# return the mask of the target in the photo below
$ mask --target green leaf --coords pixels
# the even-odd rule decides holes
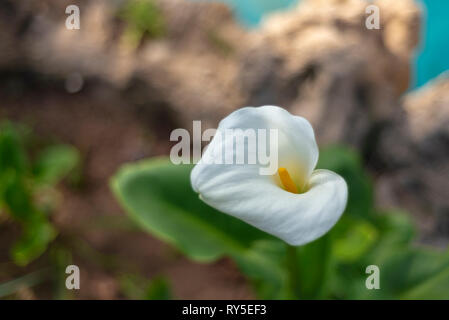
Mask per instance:
[[[10,215],[23,226],[21,238],[17,242],[10,250],[14,262],[19,265],[25,265],[42,254],[46,249],[49,242],[55,237],[56,233],[44,214],[37,209],[34,200],[35,193],[34,186],[34,181],[30,179],[30,170],[26,153],[23,145],[24,133],[21,127],[7,123],[0,124],[0,205],[5,208]],[[48,161],[47,166],[52,168],[53,172],[57,171],[61,171],[57,161]],[[47,157],[53,157],[57,158],[58,154],[50,151]]]
[[[336,236],[333,242],[333,253],[338,261],[343,262],[353,262],[359,259],[374,245],[379,235],[376,227],[369,222],[359,219],[355,219],[350,216],[343,216],[333,231]]]
[[[409,277],[416,280],[413,286],[406,289],[406,291],[401,293],[400,298],[405,299],[449,299],[449,252],[443,255],[440,253],[433,253],[428,251],[426,252],[416,252],[414,258],[415,264],[409,275]]]
[[[210,207],[200,200],[190,186],[190,172],[193,166],[187,165],[172,165],[168,159],[155,159],[131,165],[127,165],[118,172],[112,181],[112,187],[121,204],[138,224],[155,236],[175,246],[192,259],[199,261],[213,261],[225,254],[242,253],[249,248],[254,241],[261,239],[271,239],[269,235],[235,218],[220,212]]]
[[[256,289],[260,288],[260,296],[265,297],[278,295],[285,285],[285,279],[279,259],[272,258],[281,256],[286,244],[277,239],[231,216],[222,213],[206,205],[191,188],[190,177],[191,165],[172,165],[168,159],[160,158],[124,166],[111,180],[111,187],[122,205],[137,224],[156,237],[171,244],[195,261],[210,262],[226,255],[235,259],[243,272],[248,275],[255,285]],[[263,282],[263,286],[257,285]]]
[[[33,171],[37,183],[44,184],[53,185],[57,183],[75,168],[80,163],[80,155],[77,149],[72,146],[66,145],[53,145],[43,150],[38,156],[34,166]]]
[[[9,171],[8,174],[3,175],[1,190],[1,199],[0,200],[7,209],[11,216],[20,221],[25,221],[29,219],[33,216],[35,210],[34,205],[32,202],[32,196],[30,191],[28,187],[25,183],[23,178],[15,171]]]
[[[300,288],[299,293],[299,299],[317,299],[324,298],[327,296],[329,289],[328,285],[330,273],[332,255],[331,244],[332,244],[331,233],[324,236],[304,246],[297,247],[298,268],[299,270],[298,287]]]
[[[270,240],[261,240],[255,241],[253,245],[243,254],[235,254],[231,255],[236,262],[242,272],[250,279],[257,296],[260,299],[284,299],[291,298],[291,293],[289,290],[289,279],[286,270],[286,251],[287,245],[283,242],[276,239]]]
[[[336,297],[350,299],[449,299],[449,292],[447,288],[449,281],[449,252],[443,252],[428,248],[415,246],[411,244],[414,233],[414,227],[408,216],[399,211],[388,211],[379,213],[376,217],[374,223],[378,235],[375,241],[365,253],[356,260],[339,259],[339,264],[336,268],[335,277],[333,283],[333,290]],[[364,284],[369,275],[364,272],[368,265],[375,265],[379,267],[380,273],[380,290],[368,290]],[[348,230],[357,229],[353,220],[346,220]],[[334,243],[335,248],[339,246]]]
[[[4,173],[11,170],[17,172],[18,174],[22,174],[26,171],[27,167],[27,157],[18,131],[15,126],[7,122],[0,124],[0,176]]]
[[[354,276],[351,282],[347,282],[349,299],[449,299],[449,291],[447,290],[449,283],[449,252],[440,252],[425,248],[407,248],[403,247],[394,249],[389,251],[389,255],[374,256],[370,258],[370,262],[365,265],[373,264],[378,266],[380,271],[380,290],[368,290],[365,286],[365,281],[368,275],[364,273],[364,268],[361,268],[359,274]]]
[[[349,215],[371,219],[373,215],[373,188],[371,180],[364,171],[361,165],[361,161],[357,153],[349,148],[336,145],[338,146],[329,146],[320,150],[320,154],[317,168],[327,169],[335,172],[341,175],[345,180],[348,185],[348,202],[345,215]]]
[[[26,265],[33,260],[41,255],[46,249],[48,245],[56,236],[56,232],[50,223],[42,219],[43,220],[34,219],[33,221],[29,222],[24,226],[23,233],[20,239],[13,247],[11,251],[14,262],[18,265],[22,266]]]
[[[415,235],[415,227],[411,220],[410,216],[406,213],[400,210],[394,209],[396,210],[389,210],[377,211],[375,222],[376,227],[380,230],[381,234],[381,244],[386,247],[387,246],[399,246],[406,245],[410,244],[413,239]]]

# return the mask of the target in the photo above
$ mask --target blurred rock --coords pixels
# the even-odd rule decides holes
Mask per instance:
[[[51,0],[40,1],[32,0],[24,4],[6,0],[0,6],[0,26],[6,26],[0,29],[0,72],[7,70],[26,70],[46,77],[50,76],[65,82],[76,72],[89,85],[89,79],[107,83],[126,95],[131,91],[134,97],[139,96],[139,106],[144,105],[150,115],[155,104],[157,113],[161,104],[170,109],[166,114],[180,114],[186,125],[194,119],[201,119],[214,125],[223,115],[244,104],[237,87],[238,65],[235,53],[246,41],[247,34],[235,21],[229,8],[223,4],[177,0],[155,1],[161,12],[164,23],[164,34],[159,37],[144,37],[136,49],[125,39],[127,23],[120,18],[119,10],[127,1],[85,0],[76,2],[80,8],[81,26],[80,30],[68,30],[65,26],[65,7],[71,3]]]
[[[378,198],[383,205],[399,206],[407,209],[417,217],[424,232],[423,239],[436,244],[446,244],[449,240],[449,199],[448,194],[449,184],[449,79],[446,74],[421,89],[405,95],[403,99],[403,109],[397,116],[390,126],[386,128],[380,137],[377,157],[384,165],[379,170],[383,173],[378,179]]]
[[[412,0],[396,0],[394,7],[380,0],[382,26],[380,30],[368,30],[365,25],[367,3],[362,0],[337,1],[333,0],[304,0],[296,9],[276,14],[266,20],[261,29],[254,31],[246,31],[236,23],[229,8],[222,4],[179,0],[157,1],[166,28],[163,37],[147,39],[135,50],[126,45],[123,35],[125,23],[119,19],[118,11],[125,1],[79,1],[82,20],[81,30],[66,30],[65,25],[65,3],[46,1],[31,1],[25,5],[8,1],[6,7],[17,14],[8,17],[9,30],[21,30],[12,43],[10,32],[0,31],[5,53],[0,66],[26,62],[29,68],[44,74],[56,75],[65,79],[76,72],[84,79],[97,78],[112,84],[119,89],[128,88],[135,83],[144,83],[139,94],[149,102],[147,108],[151,109],[151,98],[144,88],[148,87],[166,107],[180,114],[184,124],[189,125],[193,119],[201,119],[211,125],[236,108],[247,105],[278,104],[309,118],[315,126],[320,144],[342,140],[363,149],[372,130],[378,128],[378,122],[386,121],[396,107],[398,96],[408,87],[410,56],[418,38],[419,11]],[[20,45],[13,57],[8,53],[17,41]]]
[[[261,31],[254,35],[242,63],[240,80],[244,92],[248,94],[248,100],[250,105],[271,104],[278,104],[286,107],[296,114],[303,115],[313,123],[320,144],[343,141],[362,149],[370,148],[373,131],[378,130],[383,122],[387,121],[398,107],[398,97],[407,89],[409,82],[410,57],[418,39],[419,11],[413,1],[402,0],[393,6],[386,6],[383,1],[379,1],[381,26],[379,30],[370,30],[365,27],[367,1],[349,0],[344,1],[326,0],[313,1],[304,0],[296,9],[271,16],[264,23]],[[397,29],[408,31],[398,33]],[[392,42],[392,32],[396,36]]]
[[[238,86],[238,62],[239,52],[244,49],[249,35],[245,30],[236,23],[229,8],[222,3],[178,0],[167,0],[159,2],[165,15],[167,23],[167,33],[165,37],[156,41],[150,41],[141,49],[141,54],[144,64],[139,67],[138,72],[143,79],[150,79],[162,93],[163,97],[167,99],[169,104],[180,116],[183,125],[190,129],[193,120],[202,120],[206,126],[216,126],[219,120],[225,115],[245,104]]]

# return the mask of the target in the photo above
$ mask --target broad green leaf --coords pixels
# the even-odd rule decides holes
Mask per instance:
[[[212,261],[226,254],[245,252],[254,241],[261,239],[270,239],[269,235],[235,218],[220,212],[210,207],[200,200],[190,186],[190,172],[193,166],[187,165],[172,165],[168,159],[156,159],[135,164],[127,165],[118,172],[112,181],[112,187],[121,204],[138,224],[157,237],[175,246],[192,259],[199,261]]]
[[[37,183],[53,185],[57,183],[79,164],[80,160],[80,156],[78,150],[72,146],[66,145],[53,145],[43,150],[39,155],[34,165],[33,172]]]
[[[281,261],[272,257],[278,257],[285,246],[281,241],[231,216],[222,213],[210,207],[200,200],[190,186],[190,172],[193,166],[187,165],[172,165],[168,159],[155,159],[127,165],[120,170],[111,181],[112,189],[122,205],[133,219],[144,229],[160,239],[173,245],[193,260],[205,262],[213,261],[225,255],[230,256],[235,259],[242,270],[256,285],[262,281],[267,285],[261,290],[261,296],[266,297],[278,294],[285,284]]]

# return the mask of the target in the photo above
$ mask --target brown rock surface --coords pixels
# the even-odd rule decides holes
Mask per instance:
[[[201,119],[211,127],[232,110],[245,105],[277,104],[309,118],[315,126],[320,144],[341,140],[363,148],[372,129],[390,117],[397,104],[397,98],[407,87],[409,80],[409,59],[418,37],[419,11],[412,0],[395,1],[394,7],[379,1],[382,26],[380,30],[368,30],[365,25],[367,3],[362,0],[335,1],[331,0],[304,0],[296,9],[276,14],[267,19],[260,30],[247,31],[237,25],[229,9],[223,4],[177,0],[158,1],[166,26],[165,36],[155,39],[148,39],[135,51],[124,45],[122,40],[123,22],[117,18],[117,7],[110,1],[82,1],[80,7],[82,18],[81,30],[66,30],[65,23],[64,5],[60,4],[51,10],[52,0],[41,2],[31,0],[32,5],[9,4],[16,13],[6,23],[21,31],[19,46],[14,54],[4,54],[1,64],[27,61],[29,67],[38,72],[66,79],[75,72],[86,78],[94,77],[113,84],[120,90],[132,88],[133,93],[150,102],[156,100],[165,107],[177,112],[184,125],[189,127],[192,119]],[[11,49],[11,34],[3,31],[0,35],[6,48]],[[148,102],[146,108],[153,108]]]
[[[448,195],[449,183],[449,78],[444,75],[420,89],[405,95],[403,99],[403,109],[392,124],[381,134],[377,157],[383,162],[382,173],[378,179],[378,187],[380,201],[385,204],[396,205],[407,209],[418,217],[423,234],[423,239],[436,244],[446,244],[449,238],[449,199]]]
[[[382,26],[380,30],[370,30],[365,27],[367,2],[358,0],[343,1],[322,0],[318,1],[302,1],[296,9],[269,17],[265,22],[261,31],[254,35],[254,43],[243,60],[241,82],[250,104],[257,105],[269,103],[283,105],[297,114],[303,115],[313,122],[320,144],[338,141],[343,141],[363,149],[368,147],[367,140],[380,123],[387,121],[397,108],[399,95],[407,88],[409,81],[410,56],[415,45],[418,34],[419,12],[412,1],[397,1],[403,5],[387,6],[382,4],[380,14]],[[390,40],[396,28],[390,28],[390,24],[394,24],[409,32],[396,33],[395,41],[408,44],[400,47],[394,42]],[[406,6],[409,10],[396,12]]]

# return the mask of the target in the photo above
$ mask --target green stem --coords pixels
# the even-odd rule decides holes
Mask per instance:
[[[287,264],[288,272],[289,280],[288,278],[289,284],[289,288],[290,294],[292,299],[299,299],[299,270],[297,252],[297,247],[289,245],[287,247]]]
[[[13,294],[23,287],[31,287],[39,284],[47,280],[50,274],[48,269],[43,269],[9,281],[4,283],[0,284],[0,298],[2,298]]]

